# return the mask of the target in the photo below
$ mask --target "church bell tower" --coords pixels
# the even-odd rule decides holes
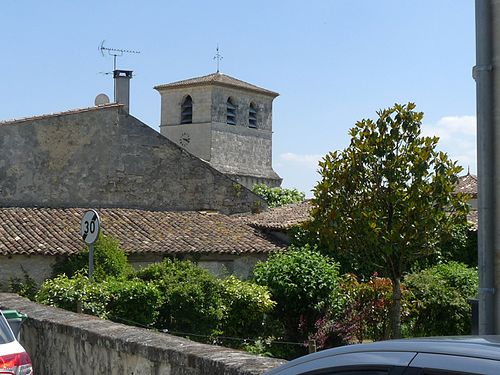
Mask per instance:
[[[218,72],[209,75],[161,85],[154,87],[161,94],[161,118],[160,133],[192,154],[208,162],[211,166],[250,189],[257,183],[264,183],[271,187],[280,186],[282,180],[272,168],[272,102],[279,94]]]

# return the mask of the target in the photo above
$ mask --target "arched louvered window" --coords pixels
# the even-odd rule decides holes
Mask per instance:
[[[192,123],[192,100],[191,96],[188,95],[184,100],[181,106],[181,124],[187,124]]]
[[[226,123],[232,125],[236,125],[236,107],[233,102],[231,98],[228,98],[227,103],[227,116]]]
[[[257,112],[254,104],[252,103],[251,102],[249,109],[249,119],[248,126],[252,128],[257,128]]]

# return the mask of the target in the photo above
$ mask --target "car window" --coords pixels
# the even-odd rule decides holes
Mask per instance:
[[[14,337],[7,322],[2,314],[0,314],[0,344],[3,344],[8,343],[14,341]]]
[[[396,368],[406,368],[416,353],[412,352],[369,352],[359,352],[340,354],[330,356],[326,356],[298,363],[292,366],[287,366],[271,373],[278,375],[328,375],[332,374],[347,375],[355,374],[366,375],[397,375],[404,371],[399,371],[394,372]]]
[[[375,370],[357,370],[339,371],[335,371],[322,373],[322,374],[327,375],[387,375],[390,373],[386,370],[381,370],[377,369]]]
[[[500,372],[500,361],[481,358],[468,357],[453,355],[419,353],[411,363],[411,367],[417,368],[421,369],[420,375],[449,375],[453,374],[462,375],[498,375]]]

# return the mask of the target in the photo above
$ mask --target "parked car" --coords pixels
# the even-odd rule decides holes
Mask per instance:
[[[464,337],[423,338],[400,340],[392,340],[366,344],[360,344],[325,350],[298,358],[266,373],[268,375],[320,375],[426,375],[477,374],[500,374],[500,336]]]
[[[0,374],[15,375],[29,375],[33,374],[32,363],[28,354],[17,340],[14,335],[9,325],[2,312],[0,310]]]

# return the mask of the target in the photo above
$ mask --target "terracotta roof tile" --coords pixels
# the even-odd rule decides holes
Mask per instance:
[[[310,216],[311,206],[310,201],[303,201],[305,202],[291,204],[280,207],[273,208],[258,214],[241,215],[238,217],[240,221],[256,228],[281,231],[302,223],[308,220]]]
[[[129,209],[98,209],[101,218],[103,233],[118,238],[125,252],[130,253],[193,254],[223,253],[234,254],[266,253],[278,250],[283,246],[255,229],[240,222],[234,218],[221,214],[211,214],[200,212],[159,212]],[[50,208],[0,208],[0,255],[22,254],[29,255],[39,254],[48,255],[67,255],[76,253],[84,247],[79,232],[80,222],[85,209],[79,208],[56,209]]]
[[[279,95],[278,93],[262,88],[246,82],[224,74],[220,73],[213,73],[208,75],[174,82],[166,84],[158,85],[154,87],[156,90],[160,90],[188,86],[194,86],[208,84],[219,84],[225,86],[240,88],[273,96],[275,97]]]
[[[469,173],[467,175],[459,177],[459,181],[455,189],[455,192],[459,192],[471,195],[473,199],[474,198],[477,198],[477,176],[476,176]]]

